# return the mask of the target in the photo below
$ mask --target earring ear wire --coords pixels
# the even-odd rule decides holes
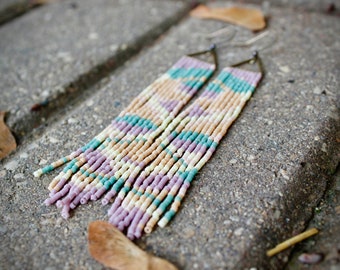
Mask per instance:
[[[228,37],[221,41],[225,42],[233,39],[236,34],[237,30],[234,28],[230,27],[226,27],[221,29],[220,29],[211,33],[207,34],[204,35],[206,39],[211,40],[212,40],[225,34],[226,34],[230,33]],[[215,42],[216,44],[216,41]]]
[[[218,59],[216,49],[216,44],[211,44],[211,46],[206,50],[201,51],[192,53],[191,54],[187,54],[187,56],[192,56],[190,57],[197,56],[207,54],[211,54],[213,58],[215,67],[215,72],[218,68]]]
[[[258,51],[254,51],[253,54],[254,55],[250,58],[234,64],[230,66],[233,67],[237,67],[246,64],[253,64],[257,63],[259,70],[263,76],[265,72],[262,61],[259,55],[259,53]]]
[[[262,33],[258,34],[258,35],[243,42],[234,42],[226,43],[224,42],[216,43],[216,46],[219,48],[230,47],[249,47],[255,44],[259,41],[267,37],[272,37],[272,39],[266,44],[261,47],[255,49],[255,51],[262,51],[269,47],[271,47],[277,40],[277,35],[273,32],[272,34],[271,31],[267,30]]]

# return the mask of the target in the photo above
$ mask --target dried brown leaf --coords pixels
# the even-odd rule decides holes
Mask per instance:
[[[88,231],[88,239],[89,251],[92,257],[104,265],[111,268],[118,270],[177,270],[177,268],[170,263],[160,258],[150,255],[139,248],[117,229],[109,223],[104,221],[95,221],[90,223]]]
[[[0,160],[7,156],[10,153],[15,150],[17,146],[16,143],[15,139],[11,132],[5,123],[4,119],[5,117],[6,112],[0,112]]]
[[[189,13],[191,16],[203,19],[213,19],[220,20],[234,24],[242,26],[254,31],[260,30],[264,29],[266,25],[264,15],[260,10],[251,8],[237,7],[237,6],[226,8],[210,8],[204,5],[200,5]]]

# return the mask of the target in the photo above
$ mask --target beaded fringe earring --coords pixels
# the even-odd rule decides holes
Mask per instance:
[[[122,231],[127,229],[127,235],[130,239],[139,238],[144,230],[147,234],[151,232],[156,224],[163,228],[174,217],[195,175],[210,158],[215,150],[218,144],[251,96],[262,77],[262,64],[256,53],[253,58],[236,65],[259,61],[260,72],[248,71],[233,67],[226,68],[210,83],[199,97],[186,109],[177,116],[160,137],[162,140],[158,147],[157,156],[140,174],[136,179],[132,188],[130,181],[125,183],[115,200],[109,212],[110,222]]]
[[[163,75],[141,92],[119,116],[114,119],[112,123],[87,144],[69,155],[60,159],[45,167],[34,172],[34,176],[38,177],[53,170],[58,167],[68,163],[63,170],[49,185],[50,195],[45,201],[46,205],[56,204],[57,208],[62,208],[62,216],[68,219],[70,209],[74,209],[79,203],[84,204],[91,200],[97,200],[105,194],[102,204],[107,204],[123,187],[127,191],[141,171],[164,149],[158,147],[163,140],[164,134],[170,134],[175,127],[173,121],[180,111],[211,76],[215,70],[217,65],[215,47],[211,47],[209,50],[183,57]],[[215,64],[210,64],[192,57],[193,55],[211,53],[214,58]]]

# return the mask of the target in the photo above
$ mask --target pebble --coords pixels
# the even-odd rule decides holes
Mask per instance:
[[[51,137],[49,137],[49,141],[52,143],[56,143],[60,141],[59,140],[55,138]]]
[[[253,161],[255,158],[255,156],[253,155],[249,155],[247,158],[248,161]]]
[[[237,160],[236,159],[232,159],[228,162],[231,164],[236,164],[237,162]]]
[[[239,236],[242,235],[244,229],[243,228],[239,228],[235,230],[234,233],[235,236]]]
[[[34,143],[33,143],[28,146],[28,150],[32,150],[38,147],[38,144]]]
[[[7,170],[3,170],[1,171],[0,172],[0,178],[5,177],[7,172],[5,171]]]
[[[49,254],[51,258],[52,259],[57,261],[61,259],[57,257],[59,256],[55,256],[57,255],[53,252],[50,252]]]
[[[225,225],[230,226],[231,225],[231,221],[230,220],[226,220],[222,223]]]
[[[183,231],[183,237],[187,239],[190,238],[191,238],[195,235],[195,231],[194,228],[188,227],[190,228],[185,228]]]
[[[119,46],[117,44],[113,44],[109,47],[110,51],[112,51],[113,52],[117,50]]]
[[[69,63],[73,61],[73,58],[70,52],[58,52],[57,55],[57,57],[63,60],[64,62]]]
[[[40,95],[45,98],[49,97],[50,93],[50,92],[46,90],[42,92],[41,93]]]
[[[17,181],[16,186],[19,187],[27,185],[28,182],[27,181],[21,181],[23,182],[18,182]]]
[[[94,102],[91,98],[90,101],[89,99],[86,103],[86,106],[90,107],[93,106]]]
[[[99,37],[97,33],[93,32],[91,32],[88,37],[89,39],[93,40],[97,40]]]
[[[52,219],[42,219],[44,220],[40,221],[40,224],[43,226],[48,225],[53,223]]]
[[[15,180],[19,179],[23,179],[25,177],[23,173],[19,173],[14,175],[14,179],[17,179]]]
[[[314,109],[315,108],[311,105],[307,105],[306,108],[307,111],[313,111]]]
[[[47,162],[47,160],[43,159],[41,159],[39,163],[39,165],[45,165]]]
[[[290,68],[287,66],[280,66],[279,68],[282,72],[287,73],[291,72],[290,71]]]
[[[274,219],[279,219],[281,214],[280,210],[276,210],[273,215]]]
[[[313,90],[313,93],[319,95],[322,93],[322,89],[320,87],[316,86]]]
[[[24,152],[20,154],[20,158],[24,159],[28,158],[28,154],[25,152]]]
[[[74,118],[70,118],[67,120],[68,124],[74,124],[78,122],[78,120]]]
[[[7,228],[4,226],[0,226],[0,234],[5,234],[7,232]]]
[[[290,178],[285,170],[281,169],[280,168],[280,173],[283,177],[284,178],[287,180],[291,179]]]
[[[321,261],[323,257],[321,254],[315,253],[302,253],[298,258],[299,262],[307,264],[315,264]]]
[[[234,222],[239,222],[239,217],[235,216],[230,216],[230,219]]]
[[[15,160],[12,161],[4,165],[4,168],[8,170],[12,171],[16,169],[18,165],[18,162]]]
[[[340,215],[340,205],[339,205],[335,207],[335,211],[337,215]]]
[[[323,143],[321,149],[323,152],[328,153],[327,148],[327,144],[325,143]]]

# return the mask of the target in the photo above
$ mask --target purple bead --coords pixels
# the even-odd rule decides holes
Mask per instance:
[[[114,214],[117,209],[121,204],[122,200],[121,199],[117,197],[115,200],[115,201],[111,207],[108,211],[108,215],[110,216]],[[103,202],[102,200],[102,203],[104,206]]]
[[[130,225],[132,220],[137,212],[138,210],[138,208],[136,207],[134,207],[125,218],[123,221],[123,222],[125,226],[126,227]]]
[[[87,203],[90,199],[91,195],[90,193],[86,193],[80,200],[80,203],[83,205]]]
[[[62,210],[61,214],[64,219],[68,219],[70,215],[69,213],[70,209],[71,208],[67,205],[65,205]]]
[[[109,201],[115,196],[117,192],[114,190],[110,190],[105,196],[103,200],[102,199],[102,204],[104,204],[104,205],[108,204]]]
[[[70,205],[71,210],[72,209],[76,208],[76,207],[80,202],[81,199],[86,192],[84,191],[81,192],[81,193],[76,196],[73,200]]]
[[[91,200],[94,201],[98,200],[98,198],[99,198],[106,192],[106,188],[105,187],[101,187],[98,191],[97,189],[97,192],[91,196]]]

